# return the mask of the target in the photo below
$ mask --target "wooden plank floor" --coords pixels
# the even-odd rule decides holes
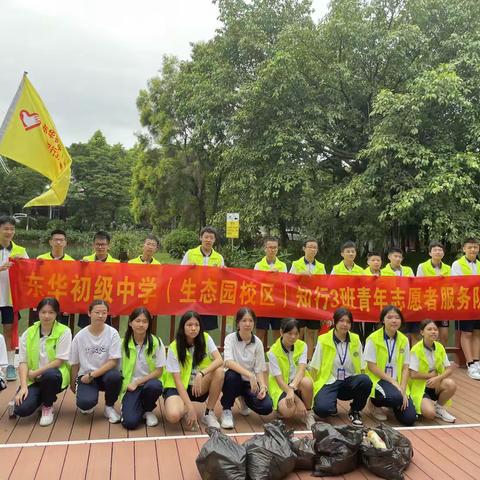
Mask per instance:
[[[68,390],[59,395],[56,405],[55,423],[49,427],[39,427],[38,414],[24,419],[8,419],[7,406],[15,391],[17,385],[10,383],[7,390],[0,393],[0,479],[116,479],[152,478],[167,479],[199,479],[194,460],[206,439],[196,437],[206,431],[201,424],[201,432],[191,432],[182,424],[169,424],[163,416],[163,399],[156,410],[160,421],[157,427],[151,428],[141,427],[134,431],[126,431],[120,424],[112,425],[103,417],[103,393],[94,415],[83,415],[76,409],[74,395]],[[441,420],[427,421],[420,418],[416,426],[438,428],[405,430],[404,433],[412,440],[415,450],[414,461],[407,473],[406,478],[411,480],[424,479],[447,480],[480,479],[480,387],[480,383],[467,377],[465,369],[458,369],[453,374],[458,387],[453,406],[449,410],[456,416],[461,428],[450,428]],[[235,427],[232,433],[244,434],[234,438],[241,443],[255,432],[263,432],[264,423],[272,420],[275,416],[262,417],[253,413],[246,417],[240,415],[234,407]],[[364,480],[377,478],[362,468],[343,477],[329,477],[333,479]],[[347,412],[348,402],[339,402],[339,415],[328,420],[333,424],[348,424]],[[303,479],[311,476],[308,472],[298,472],[287,477],[291,479]],[[379,423],[364,412],[364,421],[367,426],[373,426]],[[304,425],[299,421],[286,423],[295,430],[305,430]],[[400,426],[390,413],[388,423],[394,426]],[[47,443],[40,446],[23,446],[31,443]],[[202,405],[197,404],[198,415],[202,413]],[[219,417],[222,409],[217,404],[216,412]],[[157,437],[184,437],[164,440]],[[94,441],[106,439],[112,442],[98,443]],[[9,448],[2,448],[1,444],[11,444]],[[47,445],[51,442],[60,442],[59,445]],[[144,441],[134,441],[140,437]]]
[[[206,439],[200,438],[190,438],[186,436],[181,439],[173,439],[137,441],[115,441],[103,443],[88,443],[71,445],[11,448],[0,448],[0,479],[11,480],[45,480],[110,479],[114,480],[133,479],[159,479],[200,480],[195,461],[196,457]],[[478,480],[480,476],[480,427],[447,428],[438,429],[416,429],[402,431],[413,443],[415,452],[412,462],[405,474],[406,480]],[[362,467],[344,476],[324,477],[333,480],[373,480],[379,478]],[[297,480],[311,478],[310,471],[298,471],[288,475],[287,480]],[[249,437],[232,437],[241,444]]]
[[[74,396],[70,390],[61,393],[55,405],[55,423],[48,427],[39,427],[39,413],[27,418],[13,419],[8,418],[7,409],[8,401],[13,397],[16,387],[15,383],[9,383],[8,389],[0,393],[0,443],[27,443],[76,440],[129,438],[150,436],[193,435],[206,432],[204,426],[200,423],[200,432],[190,432],[184,424],[170,424],[164,419],[162,398],[156,412],[160,421],[157,427],[147,428],[143,425],[134,431],[126,431],[120,424],[112,425],[103,417],[103,394],[100,395],[100,401],[93,415],[83,415],[76,409]],[[468,378],[464,369],[459,369],[454,372],[454,378],[458,386],[453,405],[448,410],[457,417],[457,424],[471,424],[480,423],[480,382]],[[235,426],[234,433],[263,432],[263,424],[275,418],[273,414],[263,417],[253,413],[246,417],[239,415],[237,405],[234,409]],[[347,412],[349,407],[347,402],[339,402],[339,416],[326,420],[335,425],[349,423]],[[420,418],[415,425],[421,426],[446,424],[438,419],[431,421]],[[378,422],[368,415],[368,409],[363,414],[365,426],[375,426]],[[286,425],[296,430],[305,430],[304,425],[299,421],[288,421]],[[388,411],[388,423],[393,426],[401,426]],[[203,405],[196,404],[199,417],[201,416]],[[221,408],[217,403],[216,414],[220,418]]]

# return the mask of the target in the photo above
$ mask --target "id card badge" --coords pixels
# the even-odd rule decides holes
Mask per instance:
[[[389,365],[388,364],[385,368],[385,373],[391,377],[393,378],[393,367]]]
[[[337,380],[345,381],[345,369],[343,368],[338,368],[337,371]]]

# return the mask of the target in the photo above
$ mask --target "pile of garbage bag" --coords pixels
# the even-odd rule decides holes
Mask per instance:
[[[383,424],[375,428],[360,428],[348,425],[335,426],[322,422],[316,422],[312,428],[313,437],[295,437],[280,419],[264,425],[264,435],[255,435],[241,445],[218,429],[212,428],[207,429],[210,438],[203,446],[196,460],[198,470],[203,480],[277,480],[285,478],[294,470],[310,470],[314,476],[335,476],[348,473],[363,465],[375,475],[391,480],[403,480],[403,473],[408,467],[413,456],[413,450],[410,440],[398,431]]]

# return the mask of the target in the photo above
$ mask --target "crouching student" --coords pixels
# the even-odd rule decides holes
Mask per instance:
[[[104,416],[112,423],[120,422],[120,416],[114,407],[119,395],[122,383],[121,375],[118,369],[118,362],[121,357],[120,338],[117,330],[105,323],[109,309],[108,304],[103,300],[95,300],[89,306],[88,313],[90,324],[77,333],[73,340],[70,359],[72,373],[70,388],[76,395],[76,404],[82,414],[91,414],[97,404],[100,390],[105,392],[105,399]]]
[[[224,344],[224,357],[226,370],[221,403],[223,410],[221,421],[221,427],[227,429],[234,428],[233,414],[231,410],[237,397],[243,397],[246,407],[242,414],[247,415],[252,410],[261,415],[269,415],[273,409],[272,399],[268,394],[266,379],[266,364],[263,344],[258,337],[253,334],[256,321],[256,315],[249,307],[243,307],[236,313],[236,323],[237,331],[226,336]]]
[[[362,352],[362,346],[359,336],[351,331],[353,323],[353,315],[348,309],[341,307],[334,312],[333,319],[334,326],[330,331],[318,337],[317,345],[310,365],[314,382],[314,412],[321,418],[337,415],[337,400],[352,400],[348,416],[354,426],[363,426],[361,412],[367,403],[372,387],[372,382],[366,374],[362,373],[365,368]]]
[[[151,333],[152,323],[152,317],[149,311],[143,307],[138,307],[130,314],[127,328],[122,345],[122,387],[120,395],[122,406],[121,411],[122,415],[121,422],[126,429],[136,429],[144,418],[148,428],[158,425],[158,419],[153,411],[163,389],[160,379],[166,362],[165,355],[165,349],[162,341]]]
[[[15,397],[14,413],[21,417],[32,415],[41,406],[40,426],[48,426],[54,421],[53,405],[57,398],[57,394],[69,386],[70,380],[70,370],[67,362],[69,358],[72,338],[70,329],[57,321],[60,315],[60,304],[55,298],[47,297],[39,302],[37,309],[39,320],[27,329],[21,337],[19,354],[20,358],[19,374],[20,378],[20,387]]]
[[[452,423],[457,419],[447,411],[445,406],[456,392],[456,385],[454,380],[450,378],[452,371],[445,349],[441,343],[437,341],[439,336],[438,328],[435,321],[427,319],[422,321],[420,325],[420,332],[423,339],[412,347],[410,354],[410,377],[409,384],[411,396],[417,412],[428,419],[440,418],[446,422]]]
[[[202,417],[202,421],[206,426],[220,428],[217,418],[214,412],[214,408],[222,389],[224,375],[223,360],[213,340],[208,333],[204,332],[203,325],[199,314],[193,311],[187,311],[181,318],[176,334],[176,339],[170,344],[167,355],[166,368],[162,379],[164,387],[165,411],[166,419],[172,423],[177,423],[184,417],[188,427],[194,430],[198,430],[197,414],[193,402],[207,403],[205,413]]]
[[[415,407],[408,393],[409,368],[410,354],[408,338],[398,330],[403,322],[402,312],[396,307],[391,305],[386,305],[380,313],[380,322],[383,326],[369,336],[365,345],[364,356],[367,363],[367,372],[373,383],[370,398],[372,415],[379,421],[385,421],[387,417],[381,407],[392,408],[395,416],[399,422],[407,426],[413,425],[416,419]]]
[[[280,330],[280,338],[273,344],[268,353],[269,365],[269,379],[268,383],[270,395],[273,402],[273,406],[283,418],[290,418],[296,415],[302,417],[307,429],[311,429],[315,421],[312,411],[313,387],[312,379],[306,370],[307,362],[307,344],[299,339],[300,331],[299,322],[293,318],[282,319]]]

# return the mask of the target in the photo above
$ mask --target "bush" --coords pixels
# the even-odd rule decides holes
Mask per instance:
[[[110,249],[110,253],[113,257],[122,261],[126,261],[131,258],[138,256],[141,252],[141,246],[147,233],[140,231],[118,231],[112,234],[112,240]]]
[[[197,233],[189,230],[183,229],[176,229],[165,235],[162,241],[163,248],[174,258],[181,258],[187,250],[193,248],[198,245],[199,241]]]
[[[259,260],[265,255],[263,249],[258,248],[253,250],[247,250],[239,246],[233,246],[229,244],[223,246],[220,253],[223,255],[226,265],[230,267],[239,268],[243,268],[252,269]]]

